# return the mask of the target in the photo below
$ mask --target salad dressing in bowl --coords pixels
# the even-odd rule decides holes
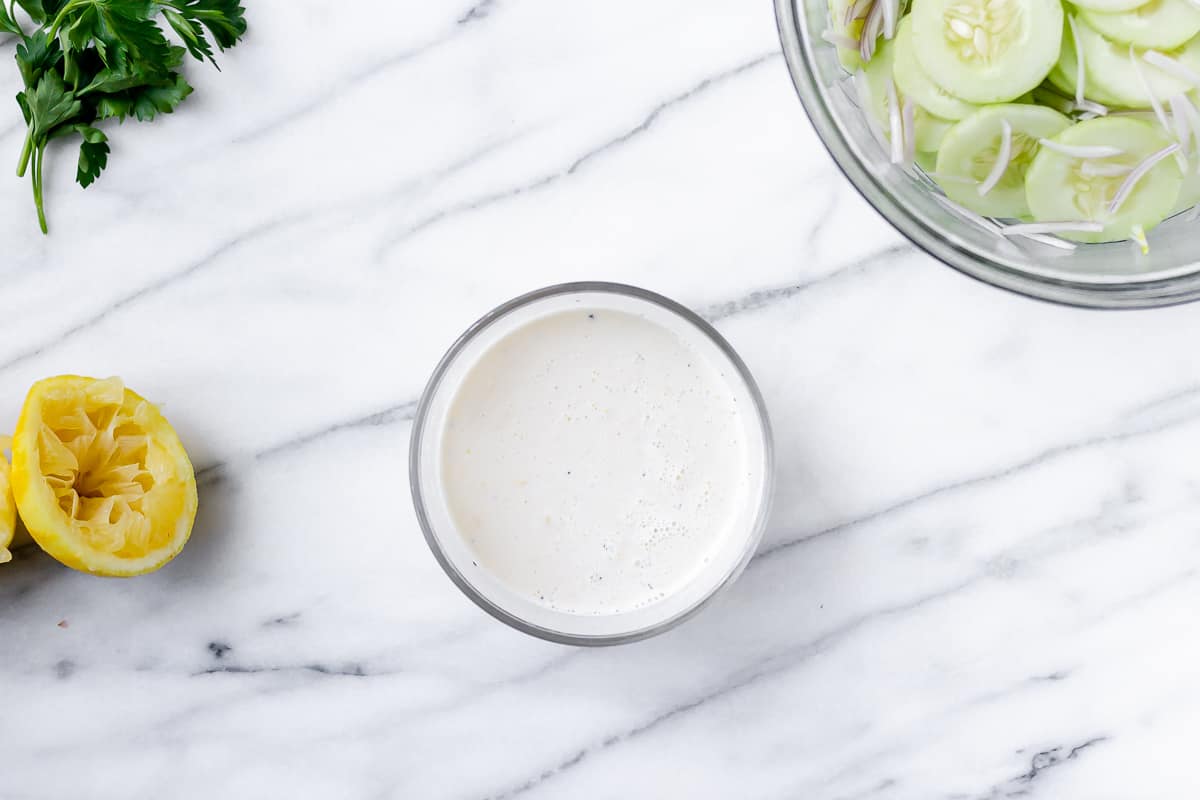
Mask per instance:
[[[771,482],[771,448],[766,414],[748,372],[725,342],[703,321],[662,297],[606,283],[556,287],[515,301],[483,319],[450,351],[427,390],[414,433],[412,457],[414,499],[430,545],[448,573],[475,602],[509,624],[545,638],[579,644],[605,644],[636,639],[664,630],[688,616],[738,573],[753,553],[765,521]]]

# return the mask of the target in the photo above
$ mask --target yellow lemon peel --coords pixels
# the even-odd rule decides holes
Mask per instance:
[[[4,452],[0,452],[0,565],[12,561],[12,554],[9,549],[13,542],[16,525],[16,510],[10,478],[11,472],[10,464],[7,456]],[[0,451],[8,451],[11,446],[11,438],[6,436],[0,436]]]

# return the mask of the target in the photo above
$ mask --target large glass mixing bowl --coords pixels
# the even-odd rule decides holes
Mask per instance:
[[[1079,246],[1073,250],[1063,250],[1029,240],[1004,238],[939,203],[928,179],[895,165],[870,130],[844,69],[839,64],[835,48],[820,37],[829,26],[829,0],[775,0],[781,43],[798,94],[820,138],[851,183],[901,234],[942,262],[986,283],[1038,298],[1066,304],[1099,308],[1147,308],[1200,299],[1200,225],[1185,213],[1163,223],[1150,233],[1150,254],[1141,256],[1129,242]]]

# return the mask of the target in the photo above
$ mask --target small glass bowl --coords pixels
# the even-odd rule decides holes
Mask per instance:
[[[935,193],[924,179],[889,162],[888,156],[870,130],[833,47],[820,37],[830,23],[829,0],[775,0],[777,21],[783,50],[796,89],[817,133],[841,170],[864,198],[902,234],[918,246],[951,267],[991,285],[1057,303],[1096,308],[1145,308],[1189,302],[1200,298],[1200,236],[1189,212],[1168,220],[1149,233],[1151,253],[1141,256],[1129,242],[1087,245],[1068,251],[1016,238],[1010,240],[980,228],[978,224],[945,208],[934,199]]]
[[[525,633],[557,643],[586,646],[614,645],[636,641],[664,632],[693,615],[741,573],[754,554],[765,530],[772,498],[774,475],[773,444],[767,411],[757,387],[746,366],[725,339],[695,313],[666,298],[639,288],[612,283],[588,282],[551,286],[519,297],[500,306],[471,326],[454,344],[439,363],[422,396],[415,415],[410,448],[410,483],[417,518],[432,552],[451,580],[478,606],[497,619]],[[456,531],[441,485],[441,441],[447,414],[463,377],[489,347],[508,333],[540,316],[581,306],[632,312],[671,329],[691,346],[727,368],[740,406],[754,411],[746,423],[751,455],[762,454],[747,513],[753,524],[729,537],[702,571],[681,590],[641,609],[606,615],[573,614],[548,608],[511,590],[475,562],[471,548]]]

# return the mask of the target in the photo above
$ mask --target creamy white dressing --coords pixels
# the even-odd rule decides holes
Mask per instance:
[[[441,484],[449,514],[477,564],[511,590],[548,609],[579,615],[620,614],[647,606],[682,590],[718,558],[730,535],[745,538],[749,505],[759,501],[761,448],[747,446],[748,409],[728,365],[680,338],[675,332],[632,312],[585,307],[550,314],[521,325],[490,345],[463,376],[446,415],[441,442]]]

